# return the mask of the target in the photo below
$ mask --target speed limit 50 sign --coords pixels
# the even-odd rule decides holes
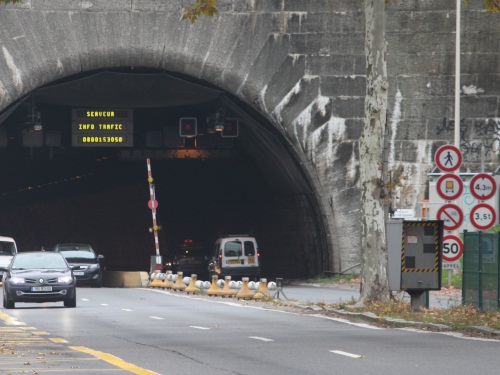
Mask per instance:
[[[443,248],[442,259],[447,262],[454,262],[458,260],[462,257],[463,253],[463,244],[462,240],[458,237],[454,235],[443,236]]]

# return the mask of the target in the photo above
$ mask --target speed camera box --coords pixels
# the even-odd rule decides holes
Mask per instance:
[[[392,220],[387,223],[387,241],[389,261],[389,286],[390,290],[439,290],[441,287],[441,256],[443,240],[443,221],[436,220],[418,221],[412,221]]]

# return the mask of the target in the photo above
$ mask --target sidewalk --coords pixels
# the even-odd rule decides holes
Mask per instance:
[[[398,327],[410,327],[443,332],[452,331],[451,327],[445,324],[427,323],[384,317],[380,317],[372,312],[353,312],[342,309],[325,308],[323,304],[338,304],[342,302],[358,301],[359,297],[359,282],[331,283],[311,283],[298,280],[294,280],[284,284],[283,288],[284,302],[306,311],[310,310],[314,312],[331,312],[352,319],[358,319]],[[461,289],[443,287],[440,291],[429,291],[429,308],[444,309],[461,305],[462,293]],[[500,340],[500,331],[484,326],[470,326],[460,331],[464,334],[470,336],[482,336]],[[398,292],[395,297],[410,302],[410,296],[404,292]]]
[[[283,291],[287,298],[299,301],[306,303],[310,302],[315,303],[323,302],[330,303],[336,303],[357,301],[359,298],[360,282],[323,283],[314,283],[298,280],[292,280],[285,283]],[[429,308],[446,309],[455,306],[460,306],[462,295],[461,289],[457,289],[452,287],[448,288],[443,287],[440,291],[429,291]],[[410,302],[410,296],[404,292],[394,292],[395,298]],[[311,288],[302,290],[296,287]]]

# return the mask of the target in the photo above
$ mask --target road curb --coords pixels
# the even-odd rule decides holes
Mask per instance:
[[[500,338],[500,331],[489,327],[479,326],[470,326],[465,328],[465,331],[468,332],[475,333],[479,333]]]
[[[351,318],[360,319],[371,322],[386,324],[392,327],[404,328],[411,327],[411,328],[424,329],[440,332],[448,332],[453,330],[450,326],[443,324],[419,322],[393,318],[381,317],[371,312],[353,312],[340,309],[328,308],[323,310],[327,312],[332,312],[336,314]],[[463,329],[463,332],[470,333],[477,333],[496,338],[500,338],[500,331],[486,326],[470,326]],[[307,306],[305,308],[317,311],[317,309],[312,306]]]

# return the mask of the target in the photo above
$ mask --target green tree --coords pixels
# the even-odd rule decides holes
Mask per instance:
[[[189,19],[193,24],[201,16],[208,16],[210,17],[218,13],[216,6],[217,0],[196,0],[194,4],[183,8],[183,13],[182,20]]]

